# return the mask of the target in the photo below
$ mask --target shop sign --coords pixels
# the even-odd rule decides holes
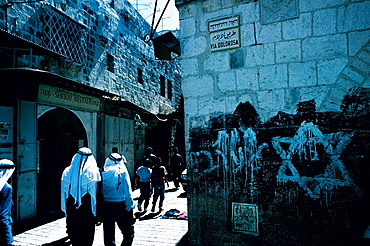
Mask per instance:
[[[102,103],[101,99],[87,95],[55,87],[47,85],[40,84],[38,94],[38,99],[43,101],[71,106],[96,111],[100,110]]]
[[[0,143],[1,141],[5,141],[9,140],[10,133],[11,127],[11,126],[10,122],[0,122]]]
[[[258,205],[256,204],[238,203],[232,203],[232,217],[233,231],[235,232],[239,232],[252,235],[257,235],[259,234],[258,225]]]
[[[234,16],[232,17],[211,21],[208,24],[210,35],[210,46],[211,52],[222,51],[231,49],[240,48],[241,47],[240,38],[240,20],[239,16]]]

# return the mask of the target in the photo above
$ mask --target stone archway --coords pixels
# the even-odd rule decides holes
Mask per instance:
[[[51,220],[63,216],[60,206],[60,190],[61,176],[63,171],[70,163],[72,157],[77,151],[79,147],[88,146],[86,132],[79,118],[71,111],[61,108],[57,108],[44,113],[38,120],[38,131],[39,153],[39,163],[37,205],[37,217],[46,220]]]
[[[343,69],[338,75],[336,80],[327,94],[324,101],[322,103],[318,108],[318,111],[331,110],[339,110],[340,106],[342,103],[343,97],[339,95],[346,95],[351,88],[362,87],[368,88],[369,84],[369,80],[370,74],[368,71],[368,67],[367,63],[370,59],[370,53],[368,52],[368,48],[370,45],[370,38],[356,54],[353,58],[351,58],[347,64]]]

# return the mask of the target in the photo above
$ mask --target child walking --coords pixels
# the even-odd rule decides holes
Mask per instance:
[[[136,172],[137,176],[138,176],[135,181],[136,188],[138,183],[140,190],[140,196],[138,200],[138,210],[142,212],[142,204],[144,200],[144,210],[146,213],[148,207],[151,194],[151,184],[150,180],[152,172],[153,171],[149,168],[152,164],[152,161],[149,159],[145,159],[142,166],[139,167]]]
[[[154,191],[152,205],[152,210],[150,211],[154,212],[155,210],[156,204],[158,197],[160,198],[159,203],[159,211],[163,211],[163,205],[165,189],[165,181],[167,181],[167,172],[165,167],[161,165],[162,162],[160,157],[158,157],[157,156],[158,160],[155,164],[154,162],[154,166],[152,169],[152,174],[151,178],[152,186]]]

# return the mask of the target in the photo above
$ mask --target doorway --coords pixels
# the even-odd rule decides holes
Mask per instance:
[[[80,147],[88,146],[86,131],[80,119],[71,111],[62,108],[58,108],[49,111],[39,117],[38,122],[39,163],[37,204],[37,216],[46,222],[65,216],[61,210],[61,176],[64,169],[70,165],[71,159]]]

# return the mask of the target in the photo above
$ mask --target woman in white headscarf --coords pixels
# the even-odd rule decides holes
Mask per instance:
[[[14,171],[15,167],[14,163],[8,159],[0,159],[0,218],[0,245],[11,245],[14,240],[12,233],[12,224],[13,222],[11,214],[12,209],[13,205],[12,196],[12,192],[13,190],[11,185],[7,183],[8,179],[10,178]]]
[[[124,156],[117,153],[116,147],[112,149],[113,153],[109,155],[105,162],[102,174],[102,191],[104,203],[104,215],[103,219],[104,241],[105,246],[116,245],[115,240],[115,224],[116,222],[123,235],[122,246],[127,246],[132,245],[134,234],[134,220],[133,209],[135,206],[132,196],[131,183],[129,175],[126,166],[125,167],[126,160]]]
[[[61,207],[66,216],[67,228],[67,232],[71,241],[72,245],[81,246],[89,246],[93,244],[95,229],[95,222],[97,198],[97,184],[101,179],[100,172],[92,152],[89,148],[84,147],[79,149],[77,153],[73,157],[70,166],[65,169],[62,175],[61,182]]]

